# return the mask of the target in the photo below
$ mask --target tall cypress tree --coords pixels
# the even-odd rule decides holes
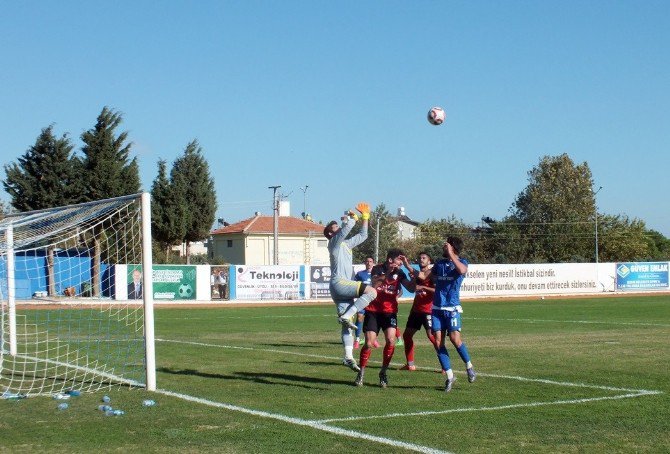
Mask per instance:
[[[4,166],[6,178],[3,182],[4,188],[11,197],[11,205],[19,211],[35,210],[66,205],[78,202],[81,196],[82,188],[79,176],[79,162],[73,154],[73,146],[66,134],[59,138],[55,137],[53,133],[53,126],[48,126],[42,130],[35,143],[18,159],[18,163],[14,163]]]
[[[151,193],[152,195],[152,236],[155,241],[160,244],[166,255],[166,259],[169,255],[170,247],[176,244],[180,244],[183,240],[186,234],[186,206],[183,189],[176,186],[174,182],[170,181],[167,176],[166,165],[166,160],[160,160],[158,164],[158,175],[152,185]]]
[[[137,193],[140,189],[139,169],[135,158],[129,159],[131,144],[126,142],[127,138],[127,132],[122,132],[116,135],[116,130],[122,121],[122,115],[105,106],[97,119],[95,126],[82,134],[81,138],[83,142],[82,176],[85,186],[83,197],[84,201],[91,201],[104,199]],[[104,232],[99,227],[93,234],[93,252],[92,287],[96,297],[99,292],[101,250],[100,239]]]
[[[42,129],[36,141],[16,163],[5,166],[6,178],[3,182],[3,186],[12,199],[11,203],[13,207],[20,211],[25,211],[56,207],[79,202],[81,197],[82,189],[82,182],[80,176],[80,162],[73,154],[73,146],[66,134],[58,138],[53,135],[53,125]],[[53,247],[48,247],[47,252],[47,290],[50,296],[55,296],[54,256],[55,252]]]
[[[217,203],[213,180],[210,175],[208,164],[202,154],[202,150],[197,140],[193,140],[186,147],[183,155],[176,159],[171,170],[171,180],[175,189],[183,193],[186,206],[186,231],[184,237],[186,243],[187,263],[190,263],[190,242],[207,239],[215,219]]]
[[[138,193],[140,189],[140,182],[139,171],[136,158],[130,159],[131,143],[126,143],[128,132],[122,132],[116,135],[116,130],[122,121],[122,115],[105,106],[97,119],[95,126],[82,134],[81,138],[84,143],[82,149],[83,155],[83,177],[85,184],[84,201],[91,201]]]

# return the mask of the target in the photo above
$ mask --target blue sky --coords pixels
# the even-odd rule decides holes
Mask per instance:
[[[578,163],[587,161],[594,175],[600,213],[627,215],[644,220],[648,226],[670,237],[667,176],[670,165],[670,2],[664,1],[474,1],[237,1],[5,2],[0,19],[0,165],[15,161],[35,140],[41,129],[53,123],[56,134],[69,133],[79,149],[81,132],[91,128],[104,105],[120,111],[140,165],[143,188],[150,189],[160,157],[171,163],[192,139],[198,138],[215,180],[220,216],[233,223],[258,211],[271,214],[272,185],[279,185],[298,216],[304,204],[316,220],[329,221],[360,200],[385,204],[393,212],[402,205],[410,217],[419,221],[453,215],[473,225],[483,216],[504,217],[516,196],[527,184],[527,173],[543,156],[567,153]],[[447,110],[447,122],[437,128],[426,123],[426,111],[435,104]]]

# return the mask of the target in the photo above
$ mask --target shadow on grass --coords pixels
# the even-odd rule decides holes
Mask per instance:
[[[157,369],[157,372],[178,375],[195,376],[199,377],[226,380],[243,380],[261,384],[274,385],[281,385],[312,389],[326,390],[330,388],[313,385],[350,385],[352,381],[337,380],[296,375],[275,373],[264,373],[234,372],[230,374],[207,373],[192,369],[174,369],[162,367]]]

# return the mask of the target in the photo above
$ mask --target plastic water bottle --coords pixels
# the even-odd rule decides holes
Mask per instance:
[[[98,410],[99,410],[103,412],[111,411],[112,409],[112,407],[108,405],[100,405],[99,407],[98,405]]]
[[[106,410],[105,413],[106,416],[113,416],[114,414],[114,410],[110,408],[111,409]]]
[[[111,398],[108,396],[106,395],[102,397],[102,402],[107,403],[111,402]]]
[[[59,409],[57,410],[64,410],[68,409],[69,406],[68,403],[62,402],[64,403],[60,403],[57,408]]]
[[[145,399],[147,400],[143,400],[142,404],[144,405],[142,406],[149,407],[157,405],[155,401],[150,399]]]
[[[65,393],[58,393],[52,396],[56,400],[68,400],[70,397],[70,395]]]
[[[18,400],[26,398],[27,396],[23,394],[17,393],[13,393],[9,391],[5,391],[0,397],[1,398],[7,400]]]
[[[77,397],[81,394],[79,390],[76,390],[72,389],[67,391],[67,394],[73,397]]]
[[[115,416],[121,416],[125,414],[126,413],[122,410],[118,409],[112,411],[114,417]]]

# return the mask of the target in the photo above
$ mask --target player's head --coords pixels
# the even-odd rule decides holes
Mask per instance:
[[[323,233],[326,238],[331,239],[339,229],[339,224],[334,220],[328,223],[324,229]]]
[[[402,264],[402,260],[400,257],[404,255],[403,251],[401,249],[397,248],[392,248],[388,250],[387,254],[387,258],[386,260],[389,265],[394,265],[392,266],[400,267]]]
[[[421,253],[420,251],[418,258],[418,262],[421,267],[429,266],[432,262],[432,258],[429,254],[428,252],[422,251]]]
[[[444,257],[448,257],[448,253],[447,244],[451,245],[455,253],[459,255],[463,248],[463,241],[459,237],[449,236],[443,246]]]
[[[369,256],[365,258],[365,263],[366,269],[370,270],[374,265],[375,263],[374,258]]]

